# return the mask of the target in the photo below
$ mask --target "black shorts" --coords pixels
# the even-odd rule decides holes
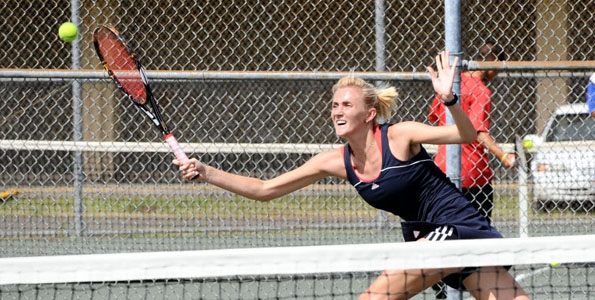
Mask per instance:
[[[425,222],[413,221],[415,222],[402,222],[402,230],[405,242],[416,241],[421,238],[425,238],[430,241],[434,241],[455,240],[460,239],[456,227],[448,224],[436,224]],[[465,290],[462,281],[470,275],[478,270],[478,267],[467,267],[460,271],[449,275],[442,279],[443,282],[453,288],[461,290]]]

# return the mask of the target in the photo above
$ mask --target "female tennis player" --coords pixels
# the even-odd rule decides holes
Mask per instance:
[[[347,144],[340,148],[317,154],[301,166],[270,180],[264,180],[228,173],[206,165],[193,158],[184,162],[173,160],[187,181],[199,174],[198,179],[251,199],[266,201],[288,194],[328,176],[335,176],[349,181],[370,205],[393,213],[403,218],[403,233],[406,241],[436,241],[452,239],[495,238],[502,237],[470,203],[456,187],[434,163],[421,144],[439,144],[472,143],[476,138],[477,134],[470,120],[457,102],[457,96],[451,92],[456,68],[448,63],[449,53],[445,51],[436,57],[436,71],[428,67],[435,92],[440,95],[452,114],[455,124],[447,126],[432,126],[415,122],[403,122],[395,124],[377,124],[376,117],[389,118],[397,93],[394,87],[376,89],[373,85],[354,77],[341,78],[333,87],[332,109],[331,116],[335,131],[338,136],[347,140]],[[455,288],[462,288],[461,283],[476,299],[528,299],[527,295],[504,267],[490,267],[479,270],[470,268],[403,270],[385,270],[360,297],[360,299],[405,299],[413,296],[441,280]]]

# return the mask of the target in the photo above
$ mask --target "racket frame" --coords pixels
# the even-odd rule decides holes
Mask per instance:
[[[108,75],[117,86],[143,113],[147,115],[164,136],[165,140],[168,144],[178,160],[185,161],[189,159],[171,132],[165,124],[160,108],[155,99],[151,90],[145,69],[136,57],[136,54],[130,46],[127,40],[111,25],[103,25],[96,29],[94,33],[93,43],[97,54],[100,59],[102,64]],[[145,89],[146,97],[146,102],[141,103],[135,100],[126,90],[115,75],[106,61],[100,49],[100,43],[96,36],[100,30],[108,30],[124,48],[136,67],[140,75],[141,81]],[[146,103],[149,101],[150,109]]]
[[[136,54],[130,46],[127,40],[111,25],[103,25],[96,29],[94,33],[94,41],[93,41],[96,52],[102,64],[108,75],[117,86],[142,112],[146,114],[157,127],[164,135],[170,134],[171,132],[165,124],[160,109],[155,100],[149,84],[145,69],[140,62],[136,58]],[[133,98],[124,88],[111,69],[100,50],[100,46],[97,37],[97,32],[100,30],[108,30],[124,48],[135,65],[139,74],[146,93],[147,102],[149,102],[151,109],[148,108],[146,103],[140,103]]]

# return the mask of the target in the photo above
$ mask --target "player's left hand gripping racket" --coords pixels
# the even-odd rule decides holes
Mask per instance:
[[[178,160],[183,162],[189,159],[181,148],[177,141],[165,124],[158,105],[153,97],[144,68],[136,58],[135,54],[126,41],[119,33],[116,29],[108,25],[97,28],[94,32],[94,44],[96,52],[109,76],[123,92],[127,95],[130,100],[146,114],[164,135],[167,142]]]

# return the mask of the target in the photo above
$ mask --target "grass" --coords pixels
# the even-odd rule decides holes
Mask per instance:
[[[214,218],[221,217],[231,218],[256,217],[300,217],[331,218],[336,217],[351,218],[361,216],[376,216],[376,210],[368,205],[360,198],[356,196],[297,196],[291,195],[266,203],[249,200],[238,196],[183,196],[175,195],[171,197],[166,196],[104,197],[99,196],[83,198],[84,216],[107,217],[127,217],[132,218],[150,215],[154,217],[176,217],[181,218],[204,217]],[[75,201],[73,197],[26,197],[22,194],[14,197],[0,206],[0,215],[5,216],[25,215],[30,216],[61,216],[66,217],[74,215]],[[498,194],[494,196],[495,208],[493,215],[495,219],[515,219],[519,217],[518,200],[517,195],[503,194]],[[577,218],[588,213],[580,212],[554,210],[553,212],[539,211],[529,208],[529,218]]]
[[[496,194],[494,197],[494,211],[493,213],[494,219],[519,219],[519,208],[518,204],[519,202],[518,195],[502,194]],[[529,219],[568,219],[586,217],[590,214],[586,211],[574,211],[569,209],[560,210],[556,209],[549,211],[528,207]],[[533,197],[529,196],[529,200]]]
[[[243,217],[249,215],[256,217],[279,217],[289,215],[319,217],[331,217],[337,214],[343,216],[356,216],[362,214],[368,214],[374,210],[357,197],[288,196],[266,203],[249,200],[238,196],[206,197],[179,196],[175,197],[156,196],[136,197],[110,197],[83,197],[84,216],[125,216],[130,217],[151,215],[156,216],[171,216],[187,218],[199,216],[215,217],[219,216],[234,217]],[[6,216],[15,215],[40,216],[74,216],[75,198],[67,197],[46,198],[38,197],[14,197],[13,199],[0,206],[0,215]]]
[[[266,228],[266,234],[274,233],[285,237],[292,236],[327,235],[332,236],[356,234],[369,236],[375,227],[367,226],[378,221],[378,210],[370,206],[357,195],[332,196],[305,196],[291,195],[269,202],[259,202],[228,194],[200,193],[186,193],[181,195],[175,191],[143,196],[101,196],[97,194],[83,198],[83,217],[89,224],[88,230],[101,232],[102,237],[115,236],[160,238],[208,236],[252,237],[259,238],[264,233],[256,228]],[[0,205],[0,218],[3,218],[8,230],[16,230],[13,235],[8,235],[0,240],[11,239],[63,238],[71,236],[74,222],[75,201],[73,197],[56,196],[51,193],[40,193],[48,197],[30,197],[31,193],[22,193],[12,197],[6,202]],[[518,196],[511,193],[496,193],[495,200],[494,221],[517,221],[519,216]],[[575,213],[571,211],[555,211],[551,213],[528,208],[529,220],[579,220],[591,217],[586,213]],[[37,234],[38,230],[53,232],[51,236]],[[398,221],[398,218],[388,214],[390,222]],[[68,196],[72,193],[61,193]]]

